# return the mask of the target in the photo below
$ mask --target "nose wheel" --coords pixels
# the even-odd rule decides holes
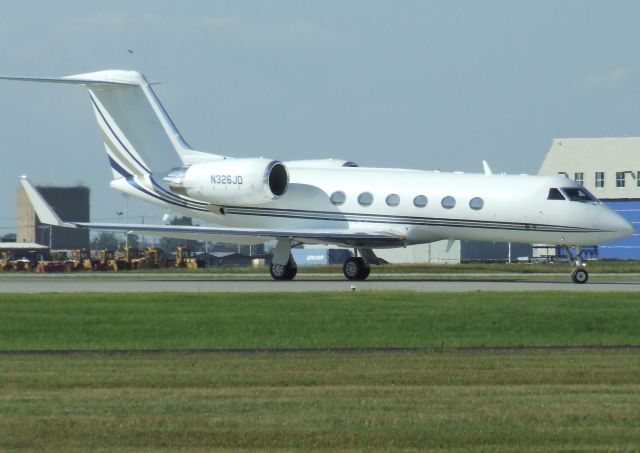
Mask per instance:
[[[351,257],[344,262],[343,268],[343,272],[345,276],[348,280],[365,280],[369,276],[370,272],[370,266],[366,264],[362,257]]]
[[[571,274],[572,279],[574,283],[579,284],[583,284],[587,282],[589,277],[588,272],[583,268],[574,268],[574,269]]]
[[[580,248],[576,246],[576,254],[572,256],[570,248],[566,247],[567,253],[573,263],[573,268],[571,274],[572,281],[577,284],[583,284],[587,282],[589,278],[589,275],[585,267],[586,265],[582,260],[580,256]]]

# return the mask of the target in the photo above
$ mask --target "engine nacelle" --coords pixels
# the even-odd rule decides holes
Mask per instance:
[[[288,168],[320,168],[325,169],[345,167],[358,167],[358,165],[352,161],[348,161],[337,159],[331,159],[312,159],[306,160],[286,161],[285,163]]]
[[[223,204],[244,205],[261,204],[279,198],[287,191],[289,178],[288,172],[283,162],[262,158],[246,158],[234,159],[230,158],[194,164],[186,167],[173,168],[163,179],[171,190],[177,193],[218,205]]]

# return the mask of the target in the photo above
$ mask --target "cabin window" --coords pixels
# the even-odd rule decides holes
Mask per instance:
[[[344,192],[340,191],[336,191],[331,195],[330,200],[334,205],[339,206],[340,206],[344,204],[346,200],[346,196]]]
[[[451,209],[455,207],[456,201],[454,197],[450,196],[447,196],[442,199],[441,204],[443,208],[447,209]]]
[[[393,207],[398,206],[400,202],[400,198],[399,195],[395,194],[391,194],[386,197],[386,204],[389,206]]]
[[[556,188],[550,188],[549,191],[547,199],[550,200],[566,200],[566,199],[562,193]]]
[[[370,206],[373,202],[373,195],[369,192],[362,192],[358,197],[358,203],[363,206]]]
[[[479,197],[475,197],[470,200],[469,204],[470,208],[474,210],[478,210],[482,209],[484,205],[484,200]]]
[[[584,184],[584,173],[582,172],[576,172],[574,175],[574,180],[578,183],[582,185]]]
[[[419,195],[415,197],[413,201],[414,206],[421,208],[423,208],[427,205],[428,201],[427,197],[423,195]]]
[[[561,188],[562,192],[567,196],[570,201],[587,202],[594,202],[598,200],[584,188],[569,187],[567,188]]]
[[[605,176],[604,172],[596,172],[595,175],[595,187],[598,188],[604,188],[605,186],[605,179],[604,181]]]
[[[616,172],[616,187],[625,187],[625,172]]]

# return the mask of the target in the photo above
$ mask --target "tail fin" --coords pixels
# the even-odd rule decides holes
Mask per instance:
[[[109,70],[54,79],[48,78],[0,77],[0,79],[77,84],[86,86],[89,91],[95,114],[103,136],[105,147],[115,178],[134,175],[146,175],[155,170],[164,170],[201,161],[224,157],[192,150],[184,140],[166,112],[144,75],[136,71]]]

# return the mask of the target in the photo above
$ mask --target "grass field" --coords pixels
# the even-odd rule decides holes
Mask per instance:
[[[640,346],[640,297],[632,293],[606,297],[596,294],[546,293],[537,294],[499,293],[438,294],[401,293],[277,294],[0,295],[0,349],[13,352],[0,354],[0,450],[17,448],[66,451],[142,449],[172,451],[285,449],[303,451],[311,449],[489,451],[636,451],[640,445],[640,349],[614,345]],[[223,348],[335,348],[331,350],[284,352],[145,352],[140,350],[218,349]],[[343,348],[383,348],[387,347],[419,348],[404,352],[348,351]],[[507,350],[466,349],[480,346],[515,347]],[[534,346],[574,346],[567,349],[543,349]],[[93,351],[61,353],[66,349]]]
[[[281,448],[302,450],[339,448],[386,450],[414,449],[544,451],[573,450],[634,451],[640,443],[640,362],[636,353],[599,351],[492,353],[415,353],[171,354],[37,356],[2,357],[0,403],[0,448],[80,450],[139,448],[175,451],[182,448],[259,449]]]
[[[634,293],[619,293],[612,295],[558,292],[538,293],[459,293],[369,292],[341,293],[319,294],[260,293],[256,294],[102,294],[0,295],[0,350],[69,349],[316,348],[364,348],[387,347],[440,348],[486,346],[619,345],[640,345],[640,297]]]

